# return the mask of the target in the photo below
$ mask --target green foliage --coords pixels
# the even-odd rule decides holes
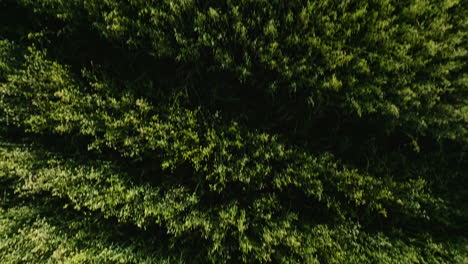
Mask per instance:
[[[463,2],[447,0],[430,3],[426,1],[312,1],[295,1],[289,4],[269,1],[249,1],[218,3],[190,1],[92,1],[24,1],[42,12],[52,13],[60,19],[74,21],[85,12],[95,28],[103,37],[134,49],[138,49],[156,58],[168,57],[191,66],[180,73],[191,79],[187,86],[197,85],[187,93],[208,93],[208,98],[239,99],[247,106],[240,106],[252,118],[269,125],[294,124],[302,130],[308,127],[301,127],[304,118],[311,122],[331,111],[339,112],[339,122],[349,118],[370,117],[386,120],[386,131],[402,131],[415,138],[429,134],[437,138],[466,139],[466,107],[467,85],[466,65],[467,17],[462,15],[467,6]],[[217,73],[228,76],[229,83],[213,76]],[[257,91],[255,101],[250,104],[251,89]],[[204,78],[214,78],[215,87],[205,87],[211,82]],[[254,108],[259,101],[263,108]]]
[[[0,134],[0,239],[0,260],[7,263],[351,263],[464,263],[468,262],[467,151],[468,142],[467,19],[464,13],[468,5],[463,1],[291,1],[287,3],[275,1],[106,1],[21,0],[3,2],[4,10],[13,10],[26,18],[20,25],[8,17],[8,28],[0,26]]]
[[[57,254],[65,254],[64,258],[89,258],[101,263],[112,261],[124,263],[140,263],[133,259],[146,252],[134,253],[135,249],[107,248],[105,243],[114,231],[103,232],[98,235],[85,231],[96,226],[87,222],[111,217],[123,223],[131,223],[145,230],[150,230],[155,223],[163,227],[170,236],[170,243],[181,248],[196,241],[187,241],[187,236],[197,240],[196,234],[201,235],[211,260],[217,263],[225,261],[236,252],[241,252],[243,261],[274,262],[313,262],[341,263],[350,257],[356,259],[353,263],[375,259],[380,261],[385,259],[398,264],[397,258],[409,264],[408,259],[426,261],[421,252],[430,251],[432,247],[439,248],[440,257],[429,255],[436,262],[448,257],[461,263],[467,256],[460,255],[462,248],[444,249],[443,244],[433,242],[427,237],[426,247],[410,247],[398,239],[388,237],[382,234],[372,235],[362,231],[358,224],[334,225],[296,226],[299,216],[281,205],[276,194],[259,193],[248,206],[245,201],[229,201],[225,203],[205,205],[202,195],[190,192],[181,186],[166,187],[165,192],[148,184],[131,182],[129,176],[119,171],[118,167],[108,162],[97,161],[84,163],[60,157],[43,151],[35,152],[14,146],[3,146],[1,163],[2,180],[11,179],[17,182],[15,192],[26,198],[39,197],[45,193],[65,199],[64,208],[71,207],[74,211],[66,213],[66,217],[57,218],[57,212],[41,212],[45,210],[58,210],[52,201],[37,205],[9,208],[3,217],[6,222],[2,234],[8,235],[4,251],[15,247],[7,243],[13,243],[22,250],[6,251],[6,257],[14,258],[30,250],[34,255],[24,254],[32,259],[26,261],[56,260]],[[67,237],[74,232],[68,229],[62,237],[48,221],[58,221],[57,225],[69,225],[80,233],[75,236]],[[90,237],[97,242],[88,250],[79,249],[89,242]],[[21,227],[21,221],[31,221],[27,230]],[[375,248],[386,248],[383,253],[376,253]],[[39,218],[34,215],[47,215],[53,219]],[[85,213],[86,217],[77,216],[76,211]],[[89,210],[100,212],[100,214],[88,214]],[[466,241],[456,245],[467,245]],[[239,207],[243,204],[248,210]],[[110,228],[103,222],[104,228]],[[71,242],[63,243],[64,239]],[[12,219],[17,215],[22,217]]]

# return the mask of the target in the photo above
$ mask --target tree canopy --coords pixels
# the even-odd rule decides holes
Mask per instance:
[[[468,263],[468,9],[468,1],[460,0],[292,0],[288,1],[268,0],[211,1],[185,0],[4,0],[0,2],[0,261],[9,263]]]

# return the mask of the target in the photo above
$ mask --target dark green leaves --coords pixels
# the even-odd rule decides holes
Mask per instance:
[[[5,143],[0,144],[0,259],[7,263],[26,262],[119,263],[290,263],[467,263],[466,152],[467,136],[467,34],[466,3],[462,1],[251,1],[106,1],[37,1],[6,1],[0,13],[7,26],[0,26],[0,136]],[[26,19],[19,24],[6,10],[13,10]]]

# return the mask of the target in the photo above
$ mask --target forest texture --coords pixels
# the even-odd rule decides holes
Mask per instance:
[[[403,263],[468,263],[468,0],[241,0],[235,1],[153,0],[0,0],[0,263]]]

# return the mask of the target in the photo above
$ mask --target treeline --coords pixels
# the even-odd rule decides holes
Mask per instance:
[[[448,0],[430,1],[366,0],[269,1],[259,0],[219,1],[175,0],[151,1],[145,0],[3,0],[0,4],[0,260],[5,263],[468,263],[468,32],[467,1]]]

